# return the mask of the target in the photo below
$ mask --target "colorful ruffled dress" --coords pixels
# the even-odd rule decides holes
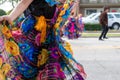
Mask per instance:
[[[82,66],[82,65],[75,60],[72,55],[72,51],[68,43],[62,40],[60,34],[60,28],[61,24],[65,19],[66,18],[62,16],[68,16],[70,15],[66,15],[67,10],[71,8],[70,6],[73,6],[70,4],[74,2],[72,0],[68,0],[63,4],[58,1],[60,0],[34,0],[30,5],[26,11],[25,13],[25,17],[20,19],[20,23],[18,19],[19,26],[13,25],[8,25],[4,23],[3,23],[1,31],[2,32],[2,36],[0,38],[0,52],[1,50],[0,59],[0,80],[84,80],[84,79],[86,75]],[[5,58],[4,54],[5,55],[7,56]],[[2,44],[2,49],[1,47]]]
[[[76,39],[80,37],[84,28],[84,27],[81,17],[75,17],[71,16],[68,18],[68,22],[67,20],[65,24],[63,27],[64,27],[63,32],[64,35],[69,39]]]

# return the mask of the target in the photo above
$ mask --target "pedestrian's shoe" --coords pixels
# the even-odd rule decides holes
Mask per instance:
[[[104,37],[104,39],[108,39],[108,37]]]
[[[99,38],[100,41],[105,41],[103,39]]]

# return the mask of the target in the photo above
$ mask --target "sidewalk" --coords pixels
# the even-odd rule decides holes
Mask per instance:
[[[83,39],[84,38],[95,37],[99,37],[101,33],[101,31],[84,31],[82,34]],[[120,30],[115,31],[117,30],[109,30],[108,35],[107,33],[108,37],[120,37]]]
[[[84,31],[82,32],[89,33],[101,33],[101,31]],[[120,33],[120,30],[109,30],[109,33]]]

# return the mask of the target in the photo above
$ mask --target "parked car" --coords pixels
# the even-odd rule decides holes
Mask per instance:
[[[118,12],[109,12],[108,15],[108,27],[112,28],[113,29],[119,29],[120,27],[120,13]],[[87,23],[94,24],[99,24],[99,17],[101,13],[92,13],[92,14],[86,17],[83,17],[82,19],[85,25]]]

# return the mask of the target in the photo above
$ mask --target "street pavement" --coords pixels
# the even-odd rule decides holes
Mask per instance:
[[[80,38],[76,40],[69,40],[65,38],[62,39],[64,39],[71,43],[71,46],[73,50],[75,59],[81,63],[84,67],[85,70],[87,74],[87,76],[86,80],[120,80],[120,38],[110,38],[106,40],[102,41],[99,41],[98,38]]]

